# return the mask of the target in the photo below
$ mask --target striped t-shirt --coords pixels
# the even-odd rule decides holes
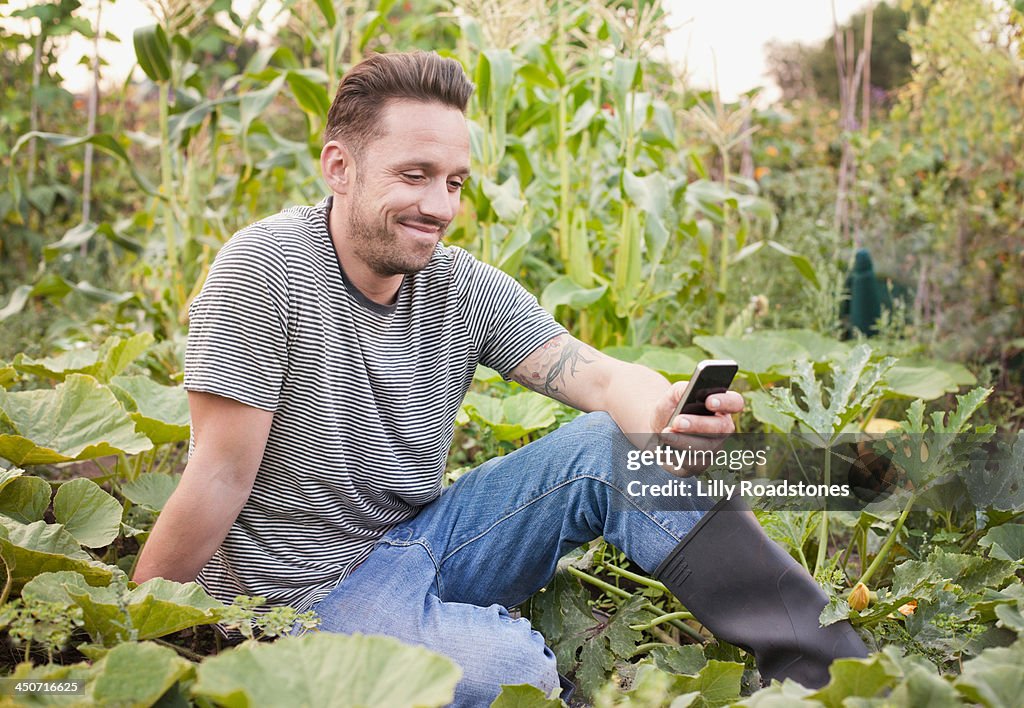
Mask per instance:
[[[566,331],[512,278],[455,247],[438,246],[426,268],[405,278],[393,306],[376,305],[345,280],[328,229],[329,198],[312,207],[293,207],[241,230],[221,249],[199,296],[191,306],[184,384],[187,390],[214,393],[275,414],[266,448],[250,497],[218,550],[197,579],[214,596],[229,602],[238,594],[265,596],[269,604],[308,609],[351,572],[385,532],[439,496],[444,465],[453,436],[454,420],[479,362],[506,375],[540,344]]]

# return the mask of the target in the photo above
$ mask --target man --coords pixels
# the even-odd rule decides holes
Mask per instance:
[[[831,658],[865,653],[849,625],[817,626],[824,595],[804,570],[764,536],[750,512],[727,514],[721,505],[709,513],[693,500],[670,512],[627,494],[623,461],[634,443],[655,434],[726,434],[744,403],[734,391],[709,398],[716,415],[669,418],[682,392],[654,371],[610,358],[568,335],[512,278],[439,241],[458,211],[460,191],[469,174],[469,135],[463,114],[472,89],[459,64],[430,53],[373,55],[347,74],[330,109],[320,167],[332,195],[315,207],[293,208],[243,229],[222,249],[191,311],[185,382],[192,412],[193,450],[179,487],[165,507],[139,560],[136,581],[155,576],[200,583],[223,601],[243,592],[318,613],[325,631],[387,634],[445,653],[463,668],[456,705],[488,705],[503,684],[530,683],[550,692],[559,686],[554,659],[540,635],[505,611],[545,585],[563,553],[601,534],[648,572],[655,572],[720,637],[754,651],[763,676],[823,684]],[[457,412],[478,362],[549,396],[591,413],[506,457],[492,459],[442,493],[440,482]]]

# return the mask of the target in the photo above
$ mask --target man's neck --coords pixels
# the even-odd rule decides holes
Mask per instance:
[[[328,218],[329,232],[346,279],[368,299],[381,305],[390,305],[394,303],[404,278],[401,274],[390,276],[382,276],[374,271],[356,255],[352,247],[351,238],[347,231],[344,216],[336,200],[332,204]]]

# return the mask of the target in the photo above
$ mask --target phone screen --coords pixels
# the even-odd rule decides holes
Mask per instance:
[[[715,413],[705,408],[705,401],[709,396],[727,391],[738,369],[736,363],[713,363],[705,366],[696,373],[688,393],[684,398],[676,414],[705,415],[712,415]]]

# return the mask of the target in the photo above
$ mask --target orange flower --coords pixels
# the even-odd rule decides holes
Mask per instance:
[[[754,177],[758,180],[762,179],[765,176],[771,172],[770,168],[763,166],[758,166],[755,170]]]
[[[851,592],[848,601],[849,606],[853,609],[858,611],[862,611],[868,606],[870,597],[868,589],[863,583],[858,582]]]
[[[899,613],[905,616],[910,616],[914,614],[917,607],[917,600],[912,600],[898,608]]]

